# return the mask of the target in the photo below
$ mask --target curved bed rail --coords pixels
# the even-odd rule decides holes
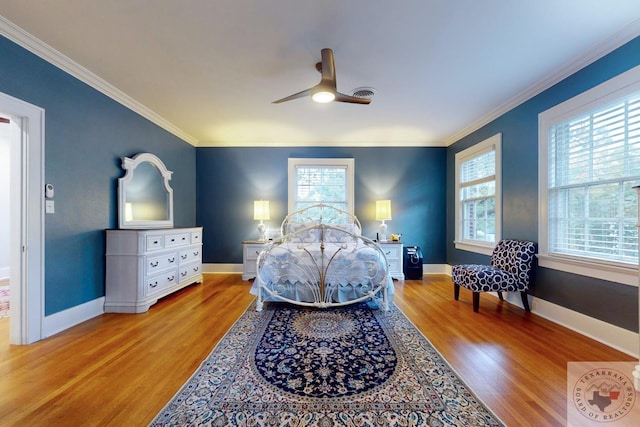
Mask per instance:
[[[340,211],[340,224],[325,224],[326,216],[315,216],[314,221],[306,221],[302,227],[290,220],[306,217],[292,214],[283,220],[283,230],[290,229],[281,238],[272,242],[259,254],[257,264],[257,274],[254,286],[257,286],[257,309],[261,310],[264,299],[287,302],[299,305],[323,308],[351,304],[372,299],[379,303],[384,310],[388,309],[388,289],[390,279],[386,255],[376,242],[360,235],[360,224],[355,217],[327,205],[321,205],[321,211],[324,215],[329,209]],[[297,225],[289,228],[287,224]]]

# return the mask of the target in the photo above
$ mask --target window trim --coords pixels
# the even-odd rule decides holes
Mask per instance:
[[[346,197],[347,209],[345,209],[349,214],[354,215],[355,185],[355,175],[354,170],[355,162],[353,158],[288,158],[288,214],[293,213],[295,208],[295,196],[296,192],[295,184],[296,168],[308,166],[313,167],[344,167],[346,170]]]
[[[502,134],[498,133],[474,145],[455,154],[455,237],[454,244],[456,249],[469,251],[487,255],[491,255],[494,247],[501,238],[502,222],[502,187],[501,156]],[[463,231],[462,210],[460,195],[460,172],[462,163],[492,149],[492,147],[495,151],[495,209],[496,213],[495,234],[495,242],[485,242],[474,240],[465,240]]]
[[[549,195],[548,186],[549,166],[548,162],[549,132],[552,126],[616,101],[640,90],[640,66],[637,66],[549,109],[540,113],[538,117],[538,252],[539,266],[580,275],[628,285],[638,287],[638,265],[598,259],[549,253],[548,199]]]

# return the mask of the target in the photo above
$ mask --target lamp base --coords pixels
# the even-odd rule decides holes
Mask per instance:
[[[259,237],[260,242],[261,241],[265,241],[266,240],[265,235],[266,230],[266,226],[263,222],[262,219],[258,225]]]
[[[383,220],[379,227],[379,241],[382,242],[387,242],[387,235],[386,237],[387,229],[387,225]]]

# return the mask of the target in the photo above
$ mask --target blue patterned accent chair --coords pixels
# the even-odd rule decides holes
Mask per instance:
[[[536,249],[535,243],[529,241],[504,239],[498,243],[492,252],[490,265],[465,264],[452,266],[452,278],[454,285],[454,296],[455,300],[459,299],[460,286],[473,291],[473,311],[478,313],[480,292],[497,292],[500,300],[503,300],[502,292],[520,292],[523,305],[526,311],[530,311],[527,296]]]

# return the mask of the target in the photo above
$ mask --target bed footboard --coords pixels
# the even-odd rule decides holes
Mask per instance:
[[[322,308],[351,304],[362,301],[370,301],[384,310],[388,310],[388,291],[393,285],[388,272],[388,263],[385,255],[376,242],[360,235],[359,223],[355,219],[348,223],[328,224],[323,222],[323,215],[313,221],[304,222],[302,226],[298,226],[299,222],[289,222],[290,216],[283,223],[283,237],[270,244],[260,253],[257,263],[257,275],[251,292],[257,295],[257,309],[261,310],[263,301],[282,301],[294,304]],[[326,212],[327,206],[322,205],[322,212]],[[344,211],[338,213],[344,217]]]

